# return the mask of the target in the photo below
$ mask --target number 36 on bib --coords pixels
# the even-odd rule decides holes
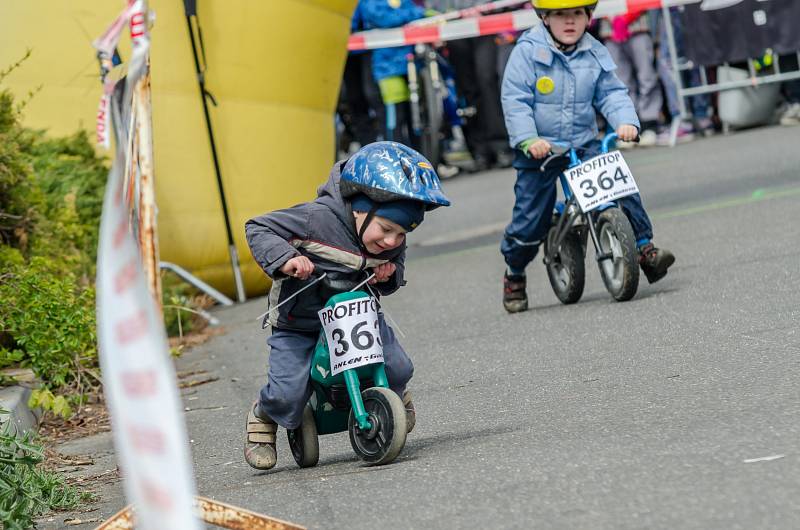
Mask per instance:
[[[590,211],[605,203],[639,192],[638,187],[627,164],[619,151],[613,151],[594,157],[564,171],[564,175],[572,192],[575,196],[581,209],[585,213]]]

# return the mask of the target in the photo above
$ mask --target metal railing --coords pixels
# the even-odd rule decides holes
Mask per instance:
[[[665,3],[662,9],[669,50],[673,76],[676,88],[680,115],[673,119],[670,132],[670,146],[675,146],[681,121],[689,116],[685,98],[693,96],[709,94],[730,90],[754,87],[800,79],[800,51],[796,52],[798,63],[798,69],[781,73],[780,60],[775,60],[772,65],[773,73],[767,74],[759,74],[756,67],[756,62],[751,58],[747,60],[748,71],[749,77],[743,80],[738,80],[709,83],[705,67],[699,66],[688,60],[682,62],[678,56],[670,8],[673,2]],[[699,69],[700,85],[684,87],[682,72]],[[718,66],[731,67],[727,61]]]

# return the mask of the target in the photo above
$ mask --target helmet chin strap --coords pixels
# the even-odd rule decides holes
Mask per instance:
[[[365,216],[358,234],[358,242],[362,249],[367,250],[365,245],[363,241],[363,236],[369,224],[374,217],[379,205],[376,203]]]

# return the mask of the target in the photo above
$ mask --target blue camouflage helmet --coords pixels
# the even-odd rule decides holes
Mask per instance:
[[[440,182],[435,170],[428,160],[415,150],[399,143],[387,141],[370,143],[358,150],[346,163],[341,173],[340,190],[343,197],[347,198],[362,192],[375,202],[386,202],[405,199],[420,201],[426,205],[426,209],[430,210],[440,206],[449,206],[450,202],[441,189]]]

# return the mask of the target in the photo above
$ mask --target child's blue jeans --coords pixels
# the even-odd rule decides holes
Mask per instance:
[[[304,408],[311,395],[310,374],[312,357],[319,335],[318,333],[305,333],[275,328],[266,343],[270,346],[268,382],[260,391],[259,408],[278,424],[287,429],[294,429],[300,426]],[[402,397],[406,385],[413,375],[413,364],[397,340],[393,331],[384,321],[383,315],[379,314],[379,324],[383,346],[386,375],[391,389]]]
[[[515,189],[515,202],[511,223],[507,227],[500,247],[506,263],[513,271],[522,271],[537,255],[539,246],[546,237],[551,224],[557,193],[556,181],[563,170],[563,166],[550,168],[543,172],[533,168],[518,168]],[[617,201],[630,221],[637,241],[653,239],[652,226],[638,193]]]

